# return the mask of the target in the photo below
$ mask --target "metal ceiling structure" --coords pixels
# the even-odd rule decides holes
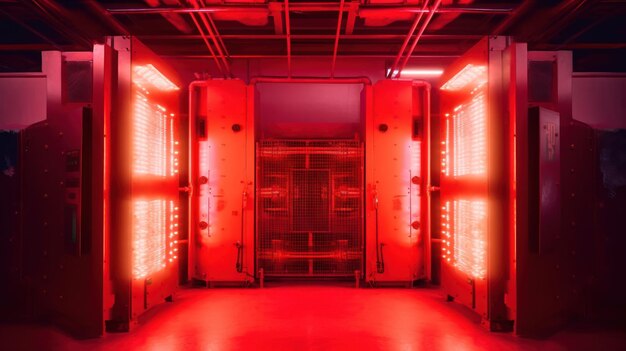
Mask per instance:
[[[626,12],[626,0],[574,0],[564,1],[510,0],[506,1],[484,0],[344,0],[320,2],[291,0],[149,0],[139,1],[87,0],[78,1],[62,0],[0,0],[0,32],[9,34],[0,37],[0,71],[36,70],[38,52],[44,50],[85,50],[108,35],[135,35],[158,54],[170,58],[210,58],[225,76],[230,75],[231,60],[242,58],[286,58],[289,66],[293,57],[332,57],[332,63],[339,57],[380,57],[393,60],[395,68],[402,68],[411,57],[455,57],[463,53],[485,35],[505,34],[529,43],[530,49],[575,50],[575,64],[587,71],[597,67],[623,71],[626,54],[626,28],[620,22]]]

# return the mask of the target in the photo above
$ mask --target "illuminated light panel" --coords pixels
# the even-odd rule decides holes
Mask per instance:
[[[477,66],[472,64],[468,64],[460,71],[444,84],[441,88],[441,90],[453,91],[457,91],[463,89],[471,84],[477,86],[484,84],[487,80],[487,66]]]
[[[133,206],[133,277],[137,279],[142,279],[148,277],[152,274],[159,271],[166,265],[167,229],[167,217],[166,213],[167,201],[159,199],[157,200],[134,200]]]
[[[139,66],[133,66],[133,82],[138,85],[144,87],[151,86],[159,90],[164,91],[173,91],[181,89],[172,82],[164,75],[151,64],[147,65]]]
[[[452,132],[453,141],[452,145],[453,149],[453,161],[452,170],[455,177],[470,175],[485,175],[487,166],[486,131],[486,100],[484,92],[481,91],[472,98],[469,103],[457,106],[454,110]],[[445,170],[449,173],[449,160],[446,159]],[[446,123],[446,132],[449,133],[449,127]],[[446,143],[446,150],[448,146]]]
[[[159,271],[178,258],[178,240],[179,232],[178,225],[179,209],[175,201],[171,200],[158,199],[154,200],[136,200],[133,204],[133,277],[137,279],[144,279]]]
[[[395,69],[392,77],[403,77],[407,78],[414,77],[423,77],[427,76],[434,77],[440,76],[443,72],[443,69],[405,69],[401,71],[399,75],[398,74],[399,70]],[[389,75],[391,69],[387,69],[387,75]]]
[[[455,200],[452,205],[452,212],[453,216],[452,223],[452,238],[453,242],[452,257],[454,266],[461,271],[475,278],[481,279],[485,277],[487,272],[486,263],[487,244],[486,237],[487,203],[483,200]]]
[[[172,176],[178,173],[177,143],[174,139],[174,116],[168,113],[164,107],[152,103],[144,92],[137,90],[135,98],[134,111],[133,132],[134,136],[133,145],[133,170],[135,174],[151,175],[164,177],[170,175]]]

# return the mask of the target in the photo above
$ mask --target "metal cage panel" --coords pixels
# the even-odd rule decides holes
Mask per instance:
[[[257,143],[257,181],[256,185],[257,203],[257,267],[263,269],[266,276],[293,276],[314,277],[353,276],[355,271],[362,271],[363,259],[363,146],[359,141],[339,140],[324,141],[290,140],[268,140]]]

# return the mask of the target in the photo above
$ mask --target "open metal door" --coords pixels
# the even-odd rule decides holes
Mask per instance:
[[[118,54],[115,85],[111,87],[114,108],[111,114],[108,147],[111,157],[107,159],[110,183],[109,225],[107,232],[109,236],[110,277],[115,301],[107,320],[107,330],[128,330],[132,321],[149,308],[171,298],[178,283],[179,209],[178,113],[180,84],[172,70],[153,53],[134,38],[115,37],[108,39]]]
[[[489,329],[511,329],[505,299],[510,260],[509,255],[511,232],[514,223],[511,202],[511,195],[514,179],[510,164],[513,153],[512,144],[513,136],[511,132],[509,119],[516,115],[507,113],[508,86],[505,82],[506,67],[504,54],[508,44],[507,37],[484,38],[475,46],[447,69],[442,78],[441,93],[442,111],[441,218],[442,256],[442,285],[449,298],[468,306],[479,314]]]

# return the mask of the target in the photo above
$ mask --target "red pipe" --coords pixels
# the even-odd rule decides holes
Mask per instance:
[[[286,32],[287,50],[288,72],[288,77],[291,78],[291,35],[290,26],[289,5],[289,1],[285,0],[284,7],[285,5],[285,10]]]
[[[324,84],[363,84],[368,86],[372,84],[370,79],[366,77],[335,78],[331,79],[327,78],[315,77],[297,77],[293,78],[269,77],[255,77],[251,78],[249,84],[254,85],[258,83],[301,83]]]
[[[167,13],[214,13],[223,12],[238,13],[258,13],[270,15],[270,10],[267,5],[216,5],[198,9],[179,7],[137,8],[115,8],[106,10],[115,15],[122,14],[132,14],[139,15],[144,14]],[[412,6],[396,5],[372,5],[365,6],[361,5],[358,10],[362,18],[372,14],[379,15],[383,14],[410,13],[419,13],[428,12],[428,10]],[[514,11],[514,7],[446,7],[438,10],[437,13],[456,13],[479,14],[508,14]],[[338,3],[294,3],[291,10],[301,12],[329,12],[338,10]]]
[[[111,27],[119,34],[124,35],[130,35],[127,29],[123,26],[114,18],[112,14],[104,9],[101,4],[94,0],[84,0],[85,5],[91,9],[99,15],[99,17]]]
[[[411,47],[408,53],[402,63],[395,78],[399,77],[402,71],[408,62],[418,42],[425,30],[434,15],[441,3],[441,0],[437,0],[435,4],[432,8],[427,17],[425,21],[422,25],[419,32],[415,38]],[[393,78],[393,72],[391,72]]]
[[[420,12],[418,16],[415,19],[398,53],[391,68],[387,74],[386,73],[386,78],[391,78],[408,44],[420,21],[423,16],[423,12]],[[426,8],[429,0],[425,0],[422,8]]]
[[[339,14],[335,40],[333,54],[331,70],[331,78],[334,78],[334,74],[335,70],[336,60],[338,49],[339,40],[341,29],[341,25],[343,13],[344,5],[344,0],[341,0],[340,3],[339,10]]]
[[[224,66],[227,76],[232,76],[231,72],[230,65],[225,57],[223,52],[213,31],[205,16],[207,15],[201,12],[200,17],[206,28],[215,46]],[[190,0],[194,7],[197,9],[199,8],[198,0]]]
[[[219,34],[217,27],[214,22],[212,18],[209,14],[207,14],[207,18],[208,18],[211,25],[216,34],[220,44],[225,53],[226,57],[230,57],[230,55],[223,41],[223,36]]]
[[[190,15],[200,34],[209,51],[217,66],[221,73],[226,77],[226,74],[223,68],[208,40],[196,18],[194,13],[190,13]]]
[[[213,31],[214,31],[219,43],[225,54],[228,58],[230,56],[228,52],[220,34],[210,14],[206,13],[205,15],[209,22]],[[204,7],[206,7],[204,0],[200,0],[200,4]]]
[[[340,40],[396,40],[403,39],[407,36],[404,34],[344,34],[340,35]],[[283,34],[221,34],[219,38],[230,40],[284,40],[287,36]],[[452,35],[442,34],[424,34],[421,39],[446,40],[475,40],[483,38],[483,35],[476,35],[456,34]],[[180,40],[201,39],[200,35],[190,34],[177,34],[175,35],[137,35],[143,40]],[[328,40],[335,39],[337,35],[329,34],[292,34],[291,38],[295,40]]]

